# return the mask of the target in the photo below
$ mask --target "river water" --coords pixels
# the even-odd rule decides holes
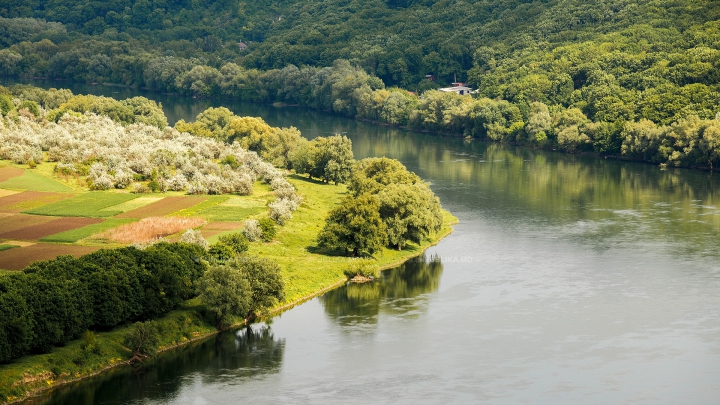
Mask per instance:
[[[73,92],[101,94],[118,98],[141,95],[161,101],[171,121],[191,118],[209,106],[225,105],[237,114],[263,117],[272,126],[297,126],[307,138],[342,133],[352,138],[356,157],[385,156],[396,158],[430,182],[445,207],[460,219],[453,234],[428,251],[425,258],[386,272],[378,284],[339,288],[277,316],[272,323],[230,333],[160,356],[151,367],[138,370],[121,369],[69,387],[59,389],[31,403],[54,404],[178,404],[282,403],[305,404],[715,404],[720,403],[720,210],[720,175],[688,170],[663,170],[654,166],[433,136],[374,125],[298,108],[194,100],[122,88],[35,81],[36,86],[72,87]]]

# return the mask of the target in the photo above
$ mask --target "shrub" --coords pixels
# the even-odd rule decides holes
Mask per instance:
[[[247,238],[248,241],[253,242],[257,241],[262,239],[263,231],[259,224],[257,220],[253,219],[245,220],[244,226],[242,231],[243,235]]]
[[[274,239],[276,235],[276,227],[275,223],[272,219],[268,218],[264,218],[260,220],[259,219],[258,224],[262,231],[262,235],[261,237],[263,241],[268,242]]]
[[[208,242],[205,240],[200,231],[195,230],[191,229],[186,230],[181,237],[180,242],[185,243],[193,244],[201,247],[207,250],[209,246]]]
[[[245,252],[249,249],[249,244],[248,240],[244,234],[240,233],[231,233],[233,234],[224,235],[219,238],[219,242],[224,244],[230,247],[235,255],[241,254]]]
[[[277,199],[269,204],[270,212],[269,216],[273,220],[279,224],[283,225],[292,218],[292,212],[296,207],[295,203],[290,200],[286,199]]]
[[[153,321],[148,321],[144,322],[136,322],[131,329],[126,335],[124,339],[124,343],[133,353],[134,359],[141,359],[150,356],[154,356],[158,350],[160,338],[160,333],[157,323]]]
[[[142,194],[149,193],[151,192],[150,188],[146,185],[141,183],[134,183],[132,192],[138,194]]]
[[[356,276],[371,278],[377,278],[379,270],[378,266],[373,259],[352,259],[348,267],[343,273],[350,279]]]
[[[25,100],[20,103],[17,108],[18,111],[24,109],[26,109],[36,117],[40,117],[40,112],[38,104],[36,102],[28,100]]]
[[[208,250],[209,255],[214,261],[219,262],[225,262],[232,259],[236,255],[235,251],[231,246],[227,244],[222,242],[218,242],[210,246]]]

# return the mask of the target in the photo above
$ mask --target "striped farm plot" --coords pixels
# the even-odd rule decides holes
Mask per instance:
[[[87,254],[99,249],[99,246],[85,246],[54,244],[39,243],[28,246],[8,249],[0,252],[0,269],[7,270],[22,270],[34,261],[53,259],[60,255],[71,255],[77,257]]]
[[[50,218],[50,221],[32,225],[25,226],[9,231],[0,231],[0,239],[35,240],[55,234],[84,227],[93,224],[103,222],[98,218],[68,217],[55,218],[53,217],[43,217]]]
[[[4,182],[12,178],[20,176],[24,174],[24,170],[22,169],[11,166],[0,167],[0,182]]]
[[[11,213],[17,213],[60,201],[66,199],[73,197],[73,194],[63,193],[58,193],[31,191],[20,192],[16,191],[0,189],[0,212]]]
[[[71,198],[25,211],[25,213],[39,215],[61,216],[74,217],[110,217],[122,213],[122,211],[109,209],[109,207],[118,206],[129,201],[141,197],[137,194],[121,193],[110,191],[93,191],[76,195]]]
[[[155,200],[131,210],[125,212],[116,216],[116,218],[143,218],[164,216],[193,207],[206,201],[208,198],[204,196],[171,196],[169,197],[160,197]]]

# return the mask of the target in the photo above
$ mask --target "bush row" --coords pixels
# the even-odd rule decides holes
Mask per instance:
[[[159,243],[142,250],[132,247],[109,250],[105,249],[77,258],[61,256],[53,260],[37,262],[27,267],[24,271],[0,277],[0,363],[32,353],[45,353],[55,346],[61,346],[90,329],[106,330],[123,323],[145,320],[160,316],[177,307],[181,302],[194,296],[194,283],[205,272],[206,264],[202,259],[206,251],[197,245],[182,243]]]

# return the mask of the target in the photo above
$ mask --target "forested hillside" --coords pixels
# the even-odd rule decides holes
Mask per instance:
[[[229,97],[251,101],[292,103],[358,117],[430,130],[579,151],[585,150],[677,165],[717,167],[716,139],[703,135],[718,111],[720,91],[720,8],[714,0],[627,0],[472,1],[432,0],[330,0],[288,1],[132,0],[68,2],[32,0],[21,3],[0,0],[0,64],[0,74],[40,76],[125,84],[203,97]],[[426,91],[451,83],[456,78],[479,89],[474,102]],[[385,86],[398,86],[417,95]],[[668,129],[685,119],[675,130]]]

